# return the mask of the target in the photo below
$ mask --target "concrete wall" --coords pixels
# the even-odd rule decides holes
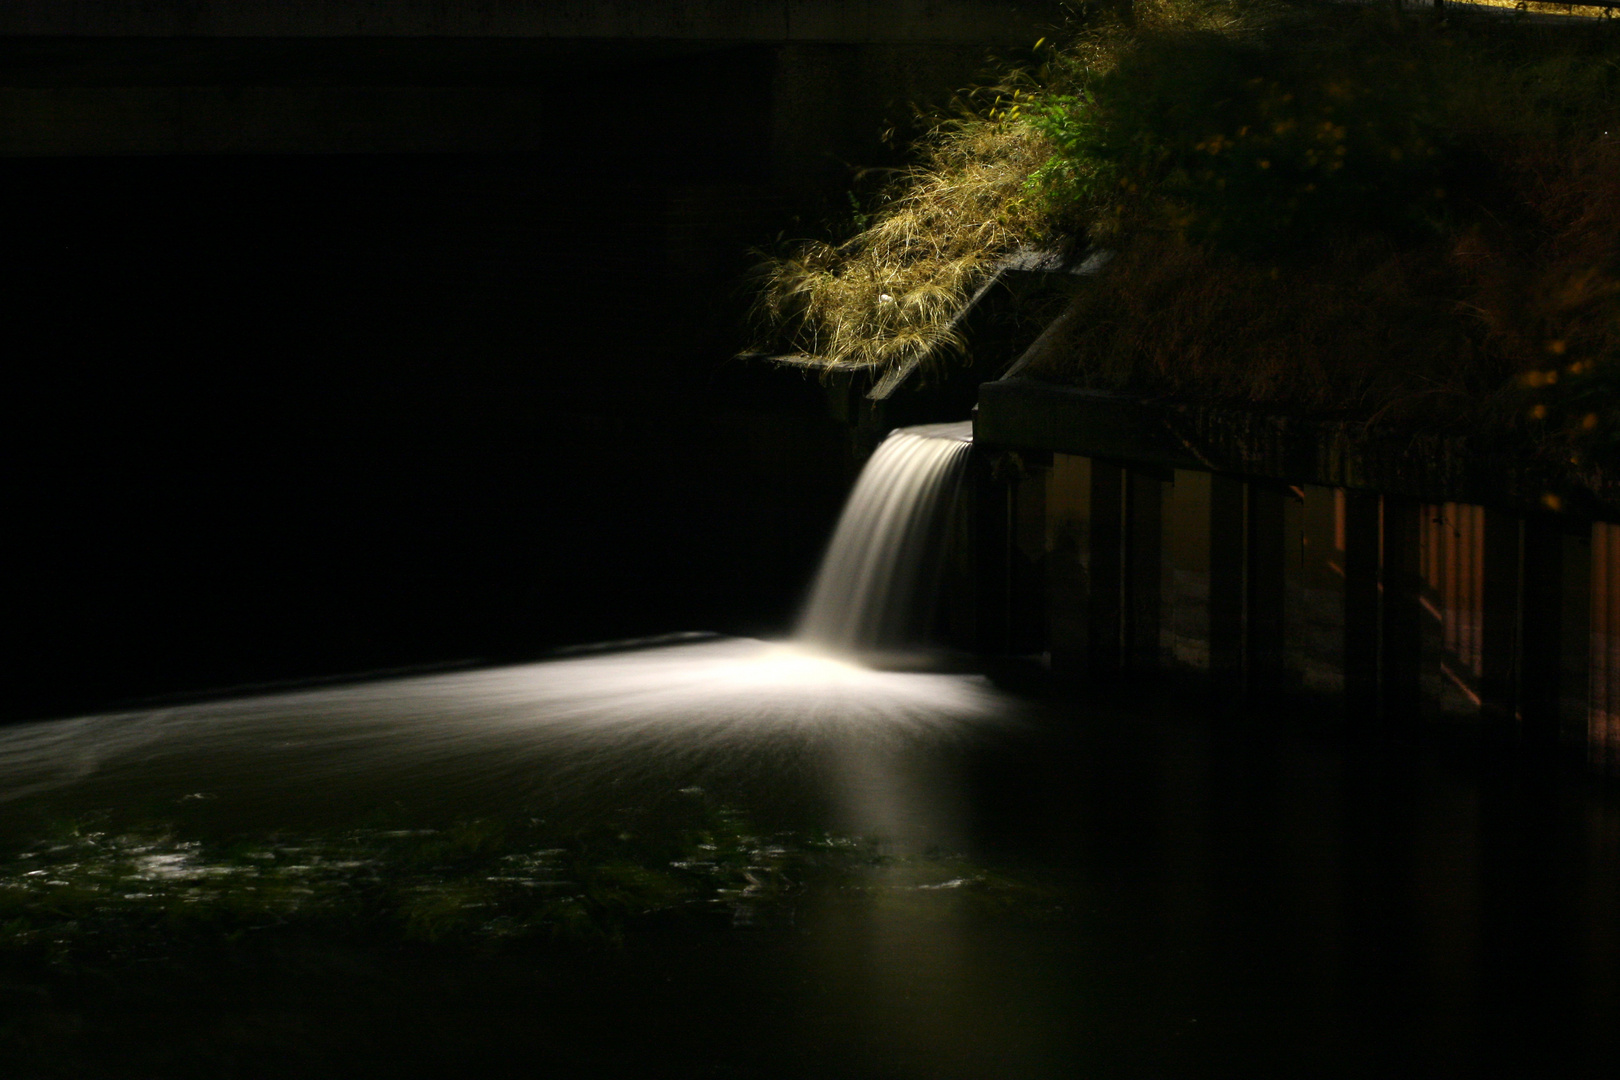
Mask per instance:
[[[771,42],[889,42],[1032,41],[1051,20],[1058,5],[1040,0],[613,0],[327,0],[300,3],[293,0],[90,0],[10,0],[0,7],[0,35],[276,37],[327,37],[331,36],[637,38]]]
[[[911,117],[911,102],[937,101],[974,79],[989,49],[1028,46],[1050,30],[1058,15],[1050,2],[849,0],[560,3],[531,0],[486,3],[248,0],[151,3],[30,2],[0,4],[0,157],[205,154],[533,152],[579,143],[557,129],[579,122],[620,129],[626,141],[641,141],[646,129],[709,119],[664,116],[688,97],[679,84],[695,66],[757,70],[764,76],[725,109],[768,108],[771,130],[751,152],[768,161],[776,189],[799,201],[847,189],[850,166],[890,165],[877,136]],[[601,89],[629,77],[643,81],[667,70],[669,85],[632,104],[603,108]]]

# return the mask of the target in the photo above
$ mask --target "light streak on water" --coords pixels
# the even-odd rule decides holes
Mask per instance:
[[[241,799],[247,792],[282,802],[397,793],[403,798],[545,784],[586,785],[669,770],[802,768],[807,759],[858,763],[862,772],[908,747],[955,742],[1010,721],[1012,703],[980,676],[874,670],[796,644],[721,638],[674,646],[582,656],[519,665],[21,725],[0,731],[0,802],[72,788],[166,793],[174,799]]]

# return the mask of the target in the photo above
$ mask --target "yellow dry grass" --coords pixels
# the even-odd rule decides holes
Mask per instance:
[[[899,364],[961,344],[950,323],[966,299],[1000,258],[1041,233],[1041,214],[1024,199],[1024,182],[1050,151],[1017,120],[974,117],[935,130],[925,162],[909,172],[873,224],[842,245],[810,240],[762,267],[762,290],[755,314],[763,331],[776,335],[785,349],[829,368]]]

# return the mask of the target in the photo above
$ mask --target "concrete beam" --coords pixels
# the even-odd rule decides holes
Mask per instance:
[[[1156,404],[1126,395],[1064,387],[1016,376],[981,384],[975,422],[975,441],[982,445],[1038,449],[1168,468],[1199,468],[1207,466],[1176,440],[1163,422],[1163,411]]]
[[[57,0],[9,0],[0,7],[0,36],[143,37],[472,37],[665,39],[746,42],[936,43],[973,41],[1033,43],[1057,17],[1058,5],[1047,0],[510,0],[327,0],[300,3],[293,0]]]

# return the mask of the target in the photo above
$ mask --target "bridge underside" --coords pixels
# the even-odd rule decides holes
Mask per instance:
[[[489,2],[430,0],[154,0],[134,5],[125,0],[9,0],[0,11],[0,36],[305,37],[501,37],[578,39],[582,38],[873,43],[1021,40],[1024,32],[1056,17],[1062,6],[1049,0],[496,0]]]
[[[492,4],[429,3],[425,0],[341,0],[316,5],[264,0],[190,0],[137,5],[19,0],[0,8],[0,157],[154,154],[408,153],[542,151],[576,143],[577,130],[609,126],[633,143],[643,129],[701,127],[715,117],[671,115],[689,105],[682,81],[734,76],[728,111],[764,111],[769,120],[758,149],[780,186],[800,191],[828,180],[838,160],[868,159],[884,121],[903,120],[911,101],[935,99],[970,80],[988,48],[1027,46],[1051,29],[1056,5],[1002,0],[709,0],[567,3],[515,0]]]
[[[844,181],[849,163],[870,164],[884,155],[877,138],[886,125],[908,120],[913,102],[936,99],[970,79],[985,53],[984,44],[743,43],[712,40],[411,39],[123,39],[0,38],[0,157],[239,154],[593,152],[592,146],[693,140],[698,144],[748,118],[749,156],[759,160],[765,184],[796,196]]]

